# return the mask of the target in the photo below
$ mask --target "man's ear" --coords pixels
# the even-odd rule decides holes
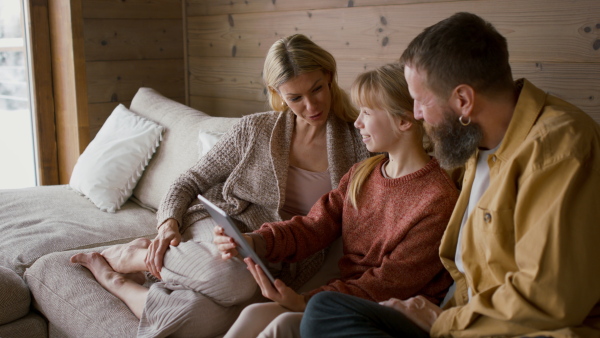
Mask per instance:
[[[455,110],[465,117],[470,117],[473,111],[475,103],[475,90],[470,86],[465,84],[461,84],[456,87],[453,91],[449,102]]]

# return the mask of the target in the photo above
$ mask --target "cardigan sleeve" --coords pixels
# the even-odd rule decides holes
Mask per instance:
[[[296,216],[287,221],[263,224],[256,233],[262,235],[265,240],[267,253],[265,257],[270,262],[297,262],[327,247],[337,238],[341,236],[342,226],[342,216],[348,183],[351,172],[342,177],[338,187],[321,197],[306,216]]]
[[[178,221],[180,228],[183,227],[182,220],[187,209],[198,194],[202,193],[212,186],[225,181],[240,161],[242,155],[245,136],[251,128],[248,128],[248,119],[242,119],[236,124],[224,135],[219,140],[209,152],[199,159],[197,163],[185,172],[180,175],[171,185],[167,193],[163,198],[160,204],[157,214],[158,226],[171,217]]]

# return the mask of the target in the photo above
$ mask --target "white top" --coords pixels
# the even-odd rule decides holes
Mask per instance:
[[[462,231],[464,226],[476,205],[489,186],[490,178],[490,173],[488,163],[488,158],[497,150],[500,145],[499,145],[493,149],[487,150],[479,150],[475,176],[471,191],[468,205],[463,217],[457,243],[457,247],[455,257],[455,263],[459,271],[464,274],[464,268],[462,258],[461,241],[462,243]],[[469,300],[472,295],[472,291],[469,287],[468,292]]]

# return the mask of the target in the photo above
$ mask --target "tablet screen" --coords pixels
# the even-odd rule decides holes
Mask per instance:
[[[255,263],[259,265],[267,277],[270,279],[271,283],[274,283],[275,279],[271,274],[267,267],[243,236],[236,224],[238,222],[232,218],[225,212],[210,201],[201,195],[197,195],[199,199],[216,223],[224,229],[225,234],[234,239],[234,241],[238,244],[237,249],[241,256],[246,257],[250,257]]]

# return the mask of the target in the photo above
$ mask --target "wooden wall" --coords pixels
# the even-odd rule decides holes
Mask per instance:
[[[600,1],[595,0],[378,0],[184,0],[185,4],[186,63],[189,85],[186,98],[191,106],[219,116],[237,116],[267,109],[261,75],[264,57],[271,44],[279,38],[296,33],[303,33],[331,52],[339,63],[339,83],[347,90],[358,73],[398,59],[406,45],[423,29],[459,11],[471,11],[490,21],[507,38],[515,77],[526,77],[539,87],[579,106],[600,122]]]
[[[181,102],[185,102],[184,70],[183,13],[181,0],[81,0],[82,7],[84,50],[90,137],[91,140],[119,102],[128,106],[136,91],[141,87],[152,87],[164,95]]]

